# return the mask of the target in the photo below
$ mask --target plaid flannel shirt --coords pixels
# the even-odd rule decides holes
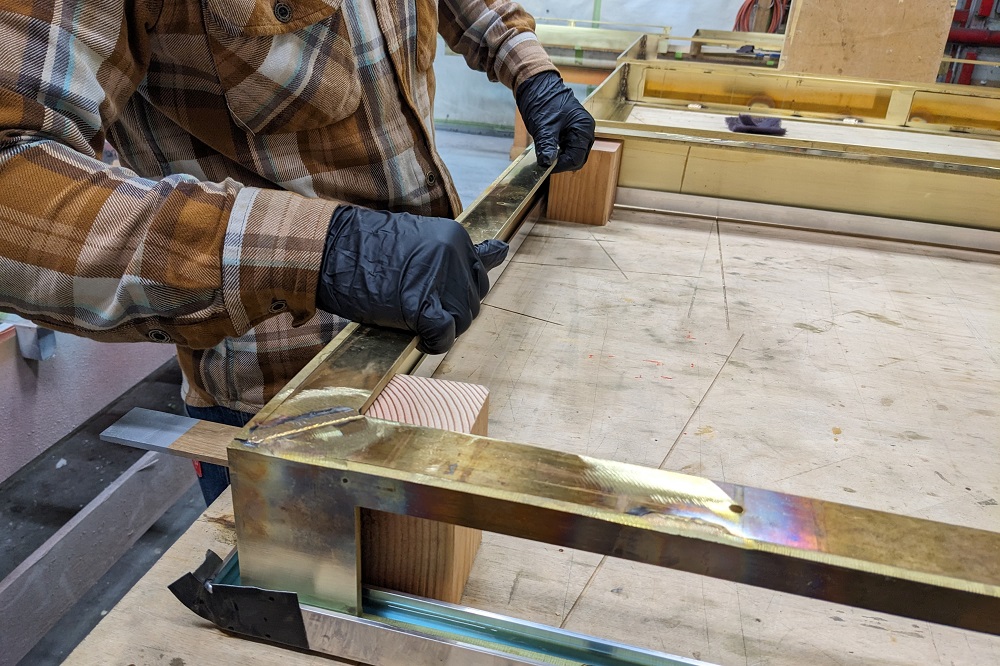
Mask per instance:
[[[515,3],[495,0],[0,0],[0,310],[12,311],[50,327],[100,340],[175,342],[185,379],[184,398],[190,405],[257,411],[345,325],[341,318],[315,309],[318,270],[329,220],[340,202],[441,217],[458,214],[461,202],[433,143],[433,62],[437,31],[471,65],[511,88],[540,71],[554,69],[533,33],[533,20]],[[109,166],[98,160],[106,138],[118,150],[124,167]]]

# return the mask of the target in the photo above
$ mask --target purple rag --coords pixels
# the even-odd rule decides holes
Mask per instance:
[[[761,117],[755,118],[748,114],[741,114],[737,117],[726,117],[726,123],[730,130],[734,132],[782,136],[786,134],[786,129],[782,127],[780,119],[776,118]]]

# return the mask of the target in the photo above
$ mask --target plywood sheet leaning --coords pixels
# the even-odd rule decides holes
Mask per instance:
[[[362,577],[366,584],[455,603],[460,601],[482,539],[480,530],[413,517],[362,509],[362,532],[361,555]],[[398,374],[389,383],[365,414],[372,417],[485,436],[488,422],[488,389],[478,385]]]
[[[936,79],[955,8],[955,0],[899,0],[895,2],[872,2],[868,0],[796,0],[792,3],[785,44],[778,69],[788,72],[933,83]]]

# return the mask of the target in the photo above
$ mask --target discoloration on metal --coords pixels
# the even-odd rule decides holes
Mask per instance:
[[[334,406],[348,407],[363,413],[394,374],[411,370],[424,357],[416,349],[417,339],[409,332],[362,325],[351,323],[290,382],[247,426],[252,428],[266,421],[284,417],[292,417]],[[474,243],[494,238],[509,240],[540,195],[540,190],[554,166],[543,168],[537,165],[533,151],[529,150],[511,165],[458,219],[468,231]]]
[[[261,426],[247,442],[236,442],[230,452],[241,556],[254,583],[299,592],[319,605],[344,608],[343,593],[356,571],[355,531],[349,508],[361,507],[427,518],[881,611],[1000,634],[1000,559],[980,556],[1000,551],[1000,534],[964,528],[736,485],[712,482],[707,479],[479,437],[397,424],[339,412],[300,417],[292,431],[283,423],[272,433]]]

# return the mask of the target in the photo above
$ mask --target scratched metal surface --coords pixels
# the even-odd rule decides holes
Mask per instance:
[[[491,392],[491,435],[504,439],[535,443],[565,451],[1000,532],[1000,459],[995,454],[1000,388],[1000,266],[990,257],[881,242],[619,212],[607,228],[539,222],[492,293],[477,325],[448,356],[436,376],[487,385]],[[1000,663],[1000,641],[994,638],[547,545],[487,534],[462,603],[724,664]]]

